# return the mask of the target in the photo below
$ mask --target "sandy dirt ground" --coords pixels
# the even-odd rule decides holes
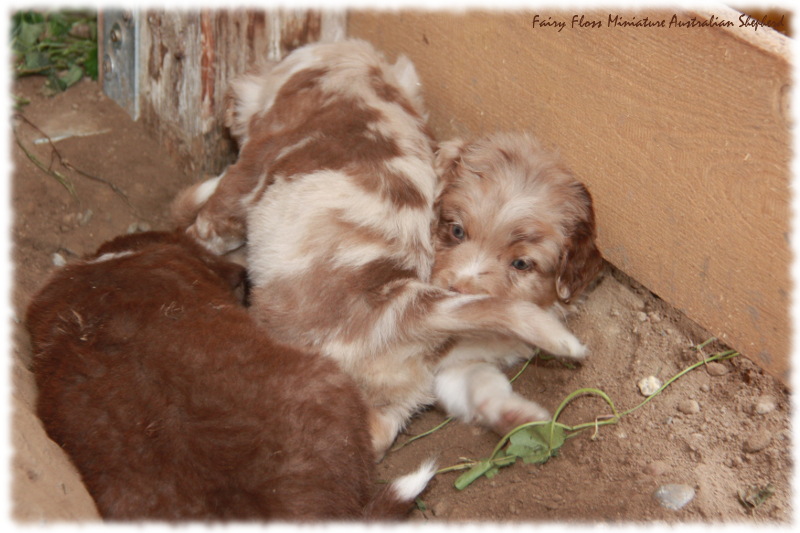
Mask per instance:
[[[501,469],[492,479],[480,478],[462,491],[452,485],[461,472],[437,474],[410,517],[411,523],[448,524],[459,521],[577,523],[730,523],[787,525],[792,519],[792,441],[789,391],[744,357],[700,366],[678,379],[648,403],[612,424],[586,430],[568,439],[553,458],[543,464],[517,463]],[[105,240],[127,231],[168,228],[167,207],[177,190],[198,178],[182,174],[157,144],[115,104],[104,97],[96,83],[85,81],[52,99],[40,96],[41,79],[29,78],[15,84],[14,93],[30,100],[12,121],[19,143],[9,134],[12,155],[13,261],[12,309],[13,353],[12,483],[13,517],[33,522],[96,518],[96,510],[61,449],[48,439],[32,411],[35,392],[28,366],[31,357],[27,337],[20,321],[30,297],[59,262],[93,251]],[[694,347],[710,338],[708,334],[633,281],[611,268],[569,321],[569,325],[590,348],[591,355],[581,366],[568,366],[557,360],[535,359],[514,382],[514,389],[553,410],[573,391],[589,387],[602,389],[622,412],[645,400],[636,383],[650,375],[665,381],[705,357]],[[389,479],[412,470],[424,459],[434,456],[441,468],[488,457],[501,436],[455,421],[434,433],[392,452],[379,464],[380,478]],[[580,396],[566,408],[559,420],[569,426],[601,419],[611,411],[597,396]],[[433,407],[415,417],[397,444],[438,425],[446,416]],[[655,496],[660,487],[677,484],[692,497],[681,509],[665,508]],[[31,160],[66,177],[74,187],[74,194]],[[741,497],[760,495],[764,502],[752,507],[744,504]],[[707,357],[726,348],[714,342],[702,349]],[[520,367],[507,370],[513,376]]]

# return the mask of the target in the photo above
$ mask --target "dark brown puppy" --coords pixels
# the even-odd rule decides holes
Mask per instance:
[[[374,463],[365,405],[354,382],[329,359],[285,348],[272,342],[252,321],[235,291],[244,281],[244,268],[207,253],[183,234],[153,232],[120,237],[102,246],[94,256],[58,270],[33,300],[26,316],[34,350],[34,369],[39,390],[37,410],[50,436],[70,454],[105,519],[207,520],[392,518],[402,516],[433,474],[430,464],[380,491],[374,483]]]

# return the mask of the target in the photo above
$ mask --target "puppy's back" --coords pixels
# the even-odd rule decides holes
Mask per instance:
[[[195,255],[194,245],[181,242],[148,243],[146,237],[131,250],[122,245],[105,246],[96,258],[61,269],[33,300],[26,315],[35,354],[34,368],[40,392],[37,409],[50,436],[70,454],[103,516],[112,519],[299,519],[360,517],[374,497],[372,448],[364,422],[367,411],[354,384],[329,360],[277,346],[255,328],[232,291],[236,268],[209,255]]]

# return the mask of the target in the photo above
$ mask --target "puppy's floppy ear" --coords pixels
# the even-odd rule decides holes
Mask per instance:
[[[409,97],[416,100],[419,96],[421,83],[415,67],[412,61],[406,55],[400,55],[390,69],[399,84]]]
[[[456,166],[464,151],[466,143],[460,139],[455,139],[440,143],[436,151],[434,165],[437,174],[440,178],[446,176]]]
[[[248,72],[237,77],[231,81],[230,85],[224,96],[223,106],[224,112],[223,117],[224,123],[237,143],[241,146],[246,139],[250,120],[257,113],[262,111],[263,105],[262,91],[269,78],[269,74],[277,63],[273,61],[264,60]]]
[[[438,179],[436,194],[437,199],[455,176],[454,171],[458,164],[463,154],[466,144],[462,139],[453,139],[439,144],[435,155],[434,166]]]
[[[579,219],[568,236],[567,241],[561,255],[557,269],[556,288],[558,298],[565,303],[580,295],[601,271],[603,264],[602,256],[595,243],[596,233],[594,213],[591,197],[588,191],[582,184],[578,184],[579,190],[578,199],[584,204],[585,216]]]

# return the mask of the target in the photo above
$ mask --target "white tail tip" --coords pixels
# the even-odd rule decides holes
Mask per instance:
[[[433,477],[437,470],[435,460],[429,459],[416,471],[396,479],[392,484],[393,489],[395,494],[400,501],[412,501],[424,490],[428,483]]]

